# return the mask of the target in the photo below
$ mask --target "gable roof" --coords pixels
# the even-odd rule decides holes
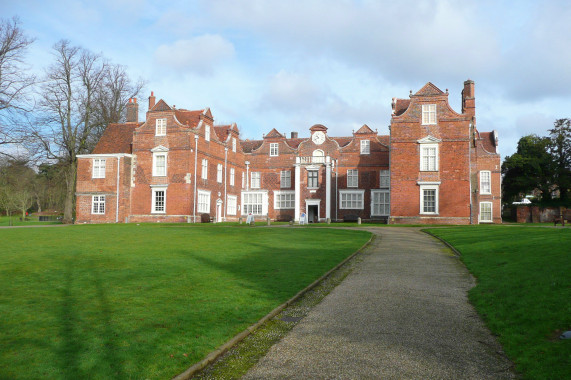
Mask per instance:
[[[440,89],[430,82],[427,82],[417,93],[416,91],[415,95],[420,96],[430,96],[445,95],[445,93],[440,90]]]
[[[218,125],[213,127],[216,134],[219,140],[223,142],[227,139],[229,132],[232,128],[232,125]]]
[[[355,132],[355,134],[375,134],[377,133],[372,130],[366,124],[365,123],[360,129]]]
[[[177,119],[181,124],[189,126],[195,129],[200,121],[200,117],[204,110],[199,110],[191,111],[184,109],[175,109],[175,115]]]
[[[151,111],[168,111],[173,109],[162,99],[152,107]]]
[[[280,133],[274,128],[268,133],[268,134],[263,137],[266,138],[284,138],[285,136]]]
[[[138,123],[109,124],[97,144],[92,153],[97,154],[124,153],[131,154],[131,145],[133,141],[133,134],[136,128],[137,128],[143,124],[142,122]]]

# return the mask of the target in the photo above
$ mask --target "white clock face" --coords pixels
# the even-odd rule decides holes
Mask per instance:
[[[319,145],[323,143],[325,140],[325,134],[321,131],[315,131],[312,136],[312,140],[315,144]]]

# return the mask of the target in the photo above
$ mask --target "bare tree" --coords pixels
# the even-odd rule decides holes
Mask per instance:
[[[33,39],[26,37],[21,28],[19,19],[15,17],[10,20],[0,20],[0,145],[17,144],[22,141],[21,131],[18,127],[22,114],[29,110],[27,105],[30,100],[28,91],[35,82],[35,77],[31,75],[26,74],[26,65],[24,61],[24,57],[26,49],[33,41]],[[8,155],[7,152],[0,151],[0,155]]]

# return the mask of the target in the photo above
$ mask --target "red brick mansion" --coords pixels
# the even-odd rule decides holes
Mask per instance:
[[[326,127],[318,124],[310,127],[310,138],[298,138],[297,132],[286,136],[273,129],[260,140],[241,140],[237,125],[216,125],[209,109],[194,111],[175,108],[151,94],[145,121],[137,121],[138,103],[133,98],[127,106],[127,123],[108,125],[93,153],[79,156],[77,186],[76,223],[179,222],[200,222],[202,214],[208,214],[214,221],[237,220],[250,214],[260,219],[318,222],[329,220],[381,220],[391,224],[458,224],[501,223],[500,156],[497,151],[497,132],[480,132],[476,129],[474,82],[469,80],[464,83],[461,114],[456,112],[448,104],[448,93],[429,83],[407,99],[393,99],[390,135],[382,137],[365,125],[348,137],[329,137]]]

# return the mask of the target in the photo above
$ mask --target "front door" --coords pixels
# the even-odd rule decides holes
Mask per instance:
[[[216,222],[222,222],[222,201],[220,200],[218,200],[216,206]]]
[[[311,223],[317,223],[318,221],[319,216],[318,215],[318,205],[308,205],[308,222]]]

